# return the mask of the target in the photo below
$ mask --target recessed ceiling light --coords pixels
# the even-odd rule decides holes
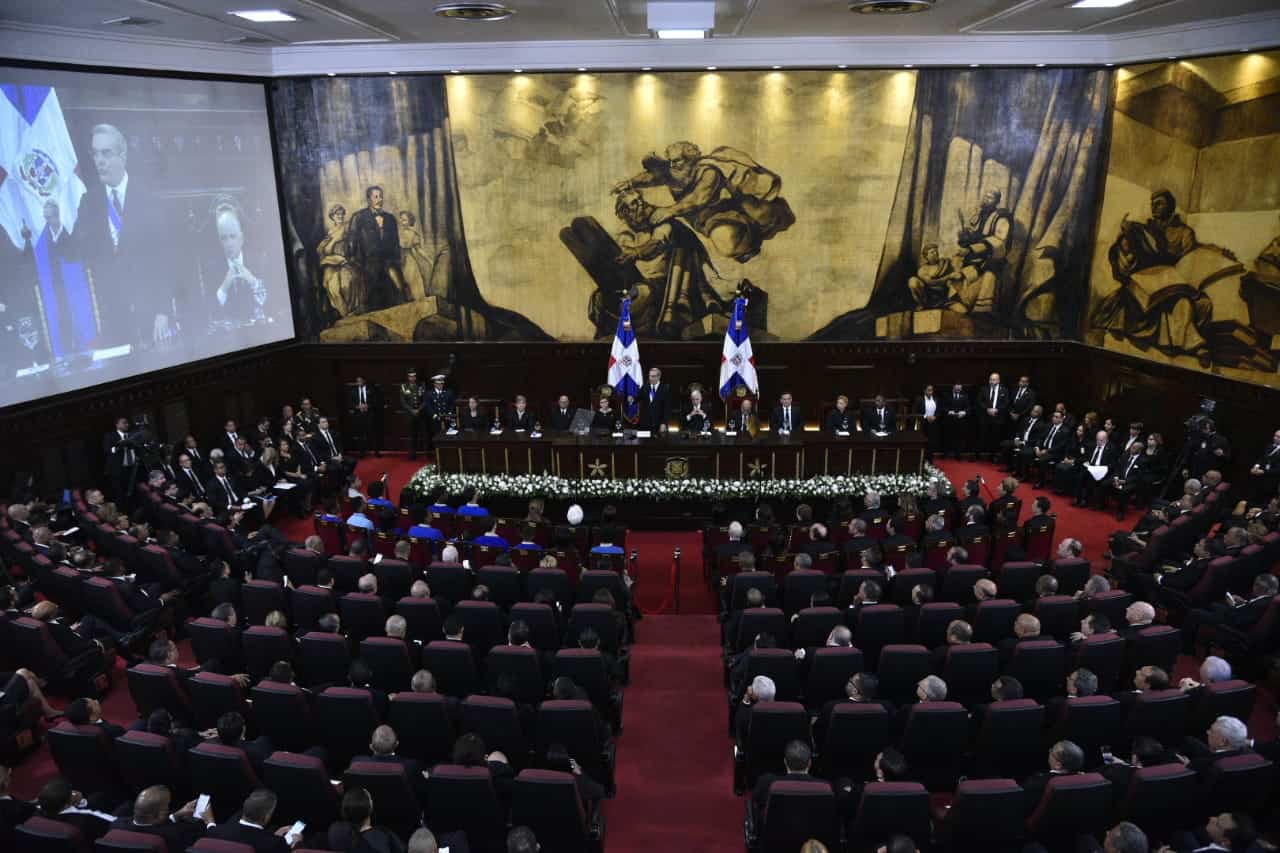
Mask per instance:
[[[1105,63],[1105,67],[1114,67],[1114,63],[1108,62],[1109,63]]]
[[[1252,49],[1250,48],[1243,48],[1238,52],[1245,53],[1250,53]]]
[[[394,71],[388,71],[389,75],[394,76],[396,76],[398,72]]]
[[[847,64],[841,64],[837,66],[840,69],[846,69],[848,68]]]
[[[298,20],[295,16],[278,9],[260,9],[256,10],[242,10],[230,11],[229,14],[254,23],[275,23],[294,22]]]
[[[327,72],[327,76],[332,77],[336,76],[335,73],[336,72]]]
[[[664,40],[689,40],[704,39],[706,36],[706,31],[699,29],[660,29],[655,31],[658,38]]]
[[[980,67],[980,63],[972,63],[968,65],[971,68],[976,68]]]
[[[452,74],[459,74],[461,70],[457,69],[451,69],[450,72]]]
[[[494,22],[506,20],[515,14],[516,10],[502,2],[495,2],[495,0],[438,0],[434,7],[434,13],[443,18],[468,22]]]
[[[914,64],[910,63],[906,63],[903,67],[909,69],[914,68]]]
[[[710,71],[714,71],[717,70],[717,66],[713,65],[708,65],[710,66],[706,66],[706,70]]]
[[[513,72],[518,74],[523,73],[523,69],[521,68],[515,68],[514,67]]]
[[[1071,4],[1071,8],[1113,8],[1127,5],[1134,0],[1077,0]]]
[[[778,65],[773,65],[771,66],[773,70],[780,70],[782,66]]]
[[[1046,63],[1041,62],[1043,63],[1036,63],[1035,67],[1039,68],[1043,68],[1046,67]]]
[[[652,67],[648,66],[646,66],[642,68],[642,72],[643,71],[647,72],[652,70]]]
[[[585,67],[578,67],[577,70],[579,72],[586,72],[588,69]]]

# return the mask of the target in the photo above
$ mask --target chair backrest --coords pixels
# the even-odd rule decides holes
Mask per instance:
[[[828,701],[841,698],[845,695],[845,687],[850,677],[864,669],[864,656],[857,647],[823,647],[815,649],[809,657],[807,679],[804,689],[805,703],[812,710],[818,710]]]
[[[241,654],[240,643],[240,631],[223,621],[202,616],[186,624],[191,637],[191,645],[197,661],[202,666],[212,660],[216,660],[238,672],[239,659]]]
[[[1145,736],[1154,738],[1171,747],[1181,743],[1191,707],[1191,696],[1175,688],[1166,690],[1150,690],[1137,695],[1130,709],[1126,723],[1126,732],[1132,736]]]
[[[410,834],[421,824],[421,808],[411,781],[406,775],[404,766],[396,762],[362,761],[352,761],[343,774],[344,788],[362,787],[368,791],[377,805],[378,822],[404,837]]]
[[[368,637],[382,634],[385,626],[386,610],[383,599],[378,595],[374,594],[352,592],[344,595],[339,599],[339,609],[343,629],[353,642],[358,642]]]
[[[318,619],[325,614],[338,612],[337,599],[331,589],[312,586],[299,586],[293,592],[291,598],[293,621],[299,633],[315,630]]]
[[[426,821],[436,833],[465,831],[469,847],[478,851],[498,851],[502,849],[506,831],[505,815],[495,793],[490,772],[487,767],[465,767],[443,763],[433,768],[427,782]]]
[[[373,566],[373,571],[378,581],[378,589],[380,594],[390,599],[394,600],[407,595],[415,578],[413,569],[409,562],[392,557],[382,560]]]
[[[476,583],[489,587],[490,599],[503,609],[508,610],[523,597],[524,582],[520,569],[509,566],[484,566],[476,571]]]
[[[918,844],[928,844],[930,833],[929,793],[922,784],[914,782],[872,782],[864,786],[857,813],[850,828],[850,839],[861,848],[865,846],[873,849],[893,834],[900,833],[911,836]]]
[[[1115,634],[1097,634],[1086,637],[1077,648],[1072,669],[1084,668],[1093,672],[1098,678],[1099,692],[1109,692],[1115,688],[1123,669],[1126,641]]]
[[[1052,552],[1052,544],[1055,533],[1056,520],[1050,515],[1048,524],[1042,527],[1029,528],[1023,527],[1026,531],[1024,546],[1029,561],[1042,562],[1047,560]]]
[[[931,648],[944,644],[947,626],[954,620],[964,618],[964,608],[957,603],[932,601],[920,607],[916,623],[914,639],[922,645]]]
[[[521,620],[530,626],[530,643],[537,649],[553,652],[560,648],[560,633],[555,613],[550,604],[526,602],[520,602],[513,605],[509,614],[511,622]]]
[[[198,730],[216,727],[217,720],[222,714],[235,711],[246,717],[252,716],[239,682],[232,677],[210,672],[199,672],[188,681],[187,687],[192,702],[195,724]]]
[[[1060,642],[1047,638],[1020,642],[1016,645],[1005,669],[1005,674],[1017,678],[1023,686],[1025,696],[1042,702],[1055,695],[1059,695],[1063,691],[1066,649]]]
[[[466,569],[459,563],[434,562],[428,565],[426,572],[426,580],[432,591],[433,597],[455,604],[465,598],[469,591],[469,583]]]
[[[974,601],[973,587],[976,582],[988,576],[989,572],[983,565],[971,564],[955,565],[948,569],[942,581],[941,589],[938,593],[937,600],[955,602],[966,605]],[[971,554],[970,559],[974,559]]]
[[[941,836],[948,839],[953,849],[979,849],[983,846],[1014,842],[1022,836],[1025,809],[1023,789],[1012,779],[993,778],[989,779],[963,779],[957,786],[952,806],[939,826]]]
[[[747,604],[747,592],[753,588],[757,589],[763,594],[765,605],[776,606],[778,602],[776,581],[772,573],[760,571],[751,571],[737,574],[730,578],[729,607],[731,611],[745,608]]]
[[[310,744],[313,734],[313,720],[308,696],[298,686],[262,680],[251,691],[255,723],[258,731],[267,737],[272,744],[283,749],[301,750]]]
[[[443,638],[441,613],[438,603],[432,598],[424,598],[402,597],[396,602],[395,613],[405,618],[407,627],[407,638],[425,643]]]
[[[462,731],[473,733],[481,737],[488,748],[502,751],[517,769],[527,764],[530,746],[525,736],[515,702],[511,699],[495,696],[471,695],[460,704],[460,727]]]
[[[278,751],[271,754],[264,763],[264,785],[276,793],[278,798],[275,820],[281,824],[302,820],[309,826],[328,826],[338,815],[339,796],[331,781],[323,760],[315,756],[291,752]]]
[[[1225,811],[1241,810],[1251,812],[1260,810],[1270,797],[1276,776],[1274,763],[1254,753],[1246,753],[1219,759],[1214,762],[1205,776],[1203,790],[1208,802],[1201,801],[1200,806],[1204,813],[1215,814]]]
[[[373,674],[372,686],[390,692],[406,689],[413,674],[413,667],[406,642],[397,638],[385,637],[368,637],[360,642],[360,656],[369,666]]]
[[[259,781],[243,749],[212,742],[203,742],[188,751],[187,760],[192,779],[201,792],[211,794],[214,812],[233,813],[252,790],[258,786]]]
[[[471,647],[465,643],[446,640],[429,642],[422,650],[422,665],[435,675],[438,690],[445,695],[457,698],[462,698],[474,692],[478,685],[477,678],[477,669]]]
[[[1079,602],[1070,595],[1055,595],[1039,598],[1034,603],[1033,612],[1041,624],[1041,636],[1052,637],[1060,642],[1067,642],[1071,634],[1079,630]]]
[[[1154,625],[1140,630],[1131,638],[1128,648],[1128,660],[1125,667],[1126,671],[1134,671],[1144,666],[1158,666],[1168,673],[1172,673],[1182,646],[1181,631],[1177,628],[1166,625]]]
[[[611,701],[609,675],[603,655],[596,649],[562,649],[556,652],[552,668],[552,678],[563,676],[571,678],[578,686],[587,691],[593,703],[603,714]]]
[[[824,771],[833,778],[867,779],[872,777],[874,759],[884,747],[890,743],[890,716],[885,706],[879,703],[843,702],[833,707],[823,743],[816,744]]]
[[[1255,704],[1256,685],[1243,680],[1233,679],[1205,685],[1195,698],[1188,723],[1188,731],[1194,734],[1203,733],[1220,716],[1231,716],[1243,721],[1249,720]]]
[[[464,629],[463,639],[476,651],[478,656],[482,656],[504,639],[502,612],[496,603],[489,601],[466,600],[458,603],[453,614],[458,618]]]
[[[511,808],[513,825],[529,826],[543,849],[561,851],[568,853],[587,853],[590,846],[586,815],[574,778],[571,774],[547,770],[525,769],[518,774],[513,784]]]
[[[61,821],[53,820],[36,815],[14,829],[15,848],[18,853],[85,853],[88,849],[84,838],[79,829]]]
[[[387,721],[398,734],[400,743],[399,752],[419,760],[426,767],[448,759],[454,740],[454,727],[448,703],[443,695],[436,693],[425,694],[403,691],[396,694],[388,703]]]
[[[998,586],[1002,596],[1017,601],[1025,601],[1033,597],[1035,584],[1041,572],[1040,565],[1034,562],[1026,561],[1015,561],[1013,562],[1004,562],[995,573]]]
[[[521,703],[536,704],[543,698],[546,691],[541,664],[537,650],[531,648],[500,645],[492,648],[485,659],[483,667],[490,690],[495,692],[500,681],[505,679],[508,683],[509,695]]]
[[[115,740],[113,749],[121,777],[130,793],[135,794],[147,787],[159,784],[181,789],[185,784],[185,765],[180,761],[169,739],[164,736],[142,731],[129,731]]]
[[[1134,600],[1133,594],[1123,590],[1108,590],[1110,591],[1089,596],[1084,599],[1085,609],[1086,614],[1103,614],[1108,618],[1113,626],[1123,626],[1125,622],[1125,611]]]
[[[782,766],[783,754],[786,744],[794,740],[810,743],[810,735],[808,715],[803,706],[794,702],[757,702],[751,709],[744,748],[747,757],[746,768],[748,785],[753,785],[759,774],[765,772],[774,772]]]
[[[902,642],[905,636],[905,616],[902,609],[895,605],[871,605],[859,609],[854,630],[854,635],[867,660],[868,668],[874,668],[878,663],[880,649],[889,644]]]
[[[990,686],[998,674],[998,651],[988,643],[975,642],[948,646],[941,676],[948,686],[948,696],[966,704],[976,704],[990,697]]]
[[[816,839],[832,850],[839,849],[841,836],[835,796],[830,786],[826,783],[780,779],[771,784],[766,801],[762,824],[758,828],[760,850],[798,850],[808,839]]]
[[[308,686],[331,684],[345,682],[350,668],[350,653],[347,639],[340,635],[313,631],[303,635],[299,640],[301,668],[301,683]]]
[[[798,701],[800,697],[800,685],[796,660],[792,652],[786,648],[752,648],[747,653],[745,683],[749,684],[756,676],[766,676],[773,680],[776,688],[775,698],[779,701]]]
[[[146,663],[141,663],[127,670],[127,681],[130,694],[141,715],[145,716],[162,707],[181,719],[188,720],[192,718],[192,708],[189,698],[179,682],[174,670],[167,667]]]
[[[1037,838],[1064,837],[1069,834],[1073,837],[1083,832],[1100,832],[1110,825],[1112,797],[1111,783],[1098,773],[1077,773],[1053,777],[1047,784],[1041,799],[1027,820],[1028,833]]]
[[[1091,573],[1091,566],[1088,560],[1081,558],[1066,558],[1055,560],[1051,565],[1051,572],[1057,579],[1059,583],[1059,594],[1071,596],[1082,590]]]
[[[286,597],[283,585],[274,581],[260,580],[247,580],[241,586],[241,605],[243,612],[242,617],[247,624],[259,625],[264,623],[268,614],[276,610],[287,612]],[[291,583],[299,584],[290,577]]]
[[[120,784],[113,753],[112,744],[101,727],[92,725],[76,726],[65,721],[48,730],[47,737],[51,753],[60,775],[77,789],[89,794],[110,791]]]
[[[932,568],[917,567],[904,569],[896,574],[891,588],[892,596],[892,603],[904,606],[911,604],[911,594],[914,587],[921,584],[926,585],[933,589],[937,590],[937,574]]]
[[[835,606],[805,608],[798,613],[792,623],[792,644],[798,648],[810,648],[824,645],[833,628],[843,624],[843,615]]]
[[[892,644],[882,647],[879,660],[879,689],[882,697],[897,704],[915,701],[917,683],[930,673],[931,660],[929,651],[924,645],[914,644]]]
[[[281,660],[292,662],[295,654],[291,638],[285,629],[256,625],[245,630],[241,638],[241,645],[246,673],[253,679],[259,680],[265,677],[274,663]]]
[[[1174,763],[1138,768],[1132,777],[1127,790],[1115,792],[1120,799],[1119,814],[1148,832],[1155,830],[1166,831],[1170,828],[1184,827],[1191,822],[1198,811],[1196,800],[1199,794],[1197,773],[1179,762]]]
[[[976,642],[996,643],[1005,638],[1013,636],[1014,622],[1021,610],[1021,605],[1015,600],[1004,598],[983,601],[978,604],[973,626],[973,637]]]
[[[164,838],[151,833],[126,831],[113,828],[95,842],[94,847],[96,853],[112,853],[116,851],[132,853],[168,853],[167,845]]]

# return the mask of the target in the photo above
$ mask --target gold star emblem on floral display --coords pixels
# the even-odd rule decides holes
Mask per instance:
[[[751,478],[761,478],[766,474],[768,465],[758,459],[754,459],[748,466],[748,471]]]
[[[602,478],[606,476],[607,465],[598,458],[596,458],[587,466],[590,470],[589,476]]]

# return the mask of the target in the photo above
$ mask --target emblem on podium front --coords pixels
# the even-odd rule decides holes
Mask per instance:
[[[689,477],[689,460],[685,457],[669,457],[665,462],[664,472],[667,479],[684,479]]]

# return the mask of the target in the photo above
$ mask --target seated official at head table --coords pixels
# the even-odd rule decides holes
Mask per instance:
[[[824,426],[826,431],[834,434],[849,433],[854,423],[853,415],[849,410],[849,398],[841,393],[836,399],[836,406],[828,415]]]

